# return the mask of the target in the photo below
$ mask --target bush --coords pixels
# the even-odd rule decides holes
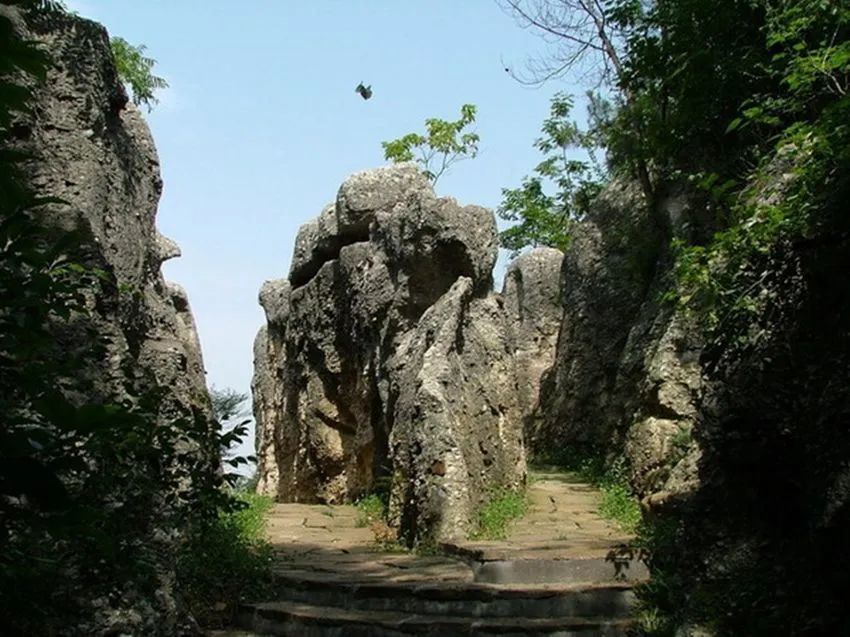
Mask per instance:
[[[361,528],[369,526],[377,522],[385,521],[387,516],[387,505],[385,497],[381,494],[375,493],[371,493],[363,496],[354,503],[358,511],[358,517],[356,521],[356,526]]]
[[[251,493],[243,492],[235,495],[239,505],[234,511],[221,513],[215,520],[193,530],[177,564],[178,584],[193,615],[204,626],[225,625],[231,621],[239,602],[260,597],[269,590],[272,582],[271,566],[272,548],[264,536],[266,513],[274,503],[271,498]]]

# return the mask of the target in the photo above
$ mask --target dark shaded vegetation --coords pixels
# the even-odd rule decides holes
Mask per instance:
[[[850,618],[844,605],[848,564],[844,543],[850,534],[848,468],[850,455],[849,358],[850,296],[843,273],[847,271],[850,231],[850,4],[826,0],[746,0],[582,3],[571,0],[512,0],[505,3],[524,26],[544,32],[555,45],[553,58],[531,67],[533,82],[559,76],[590,56],[606,105],[590,123],[606,154],[610,174],[639,182],[656,227],[657,276],[669,281],[665,301],[692,319],[707,344],[701,362],[708,389],[692,434],[702,452],[697,493],[654,507],[641,535],[653,569],[653,581],[643,594],[656,634],[670,634],[682,624],[702,623],[721,635],[817,635],[846,633]],[[668,220],[664,204],[670,194],[690,202],[682,218]]]

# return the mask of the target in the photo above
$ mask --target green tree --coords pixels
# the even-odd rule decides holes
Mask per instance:
[[[497,212],[501,218],[515,224],[500,233],[500,244],[515,255],[527,246],[546,246],[565,250],[569,242],[571,222],[584,216],[593,198],[598,194],[605,177],[594,158],[594,138],[591,133],[581,130],[570,117],[573,106],[572,97],[559,92],[552,100],[549,117],[543,122],[542,135],[533,145],[544,154],[544,159],[535,169],[535,175],[525,177],[519,188],[501,190],[503,198]],[[590,161],[576,159],[573,151],[578,148],[588,153]],[[554,194],[546,194],[546,185],[554,189]]]
[[[628,145],[634,152],[619,155],[618,168],[629,173],[638,180],[651,211],[657,191],[649,162],[643,153],[637,151],[643,147],[646,134],[644,121],[630,113],[641,100],[635,77],[628,66],[629,46],[633,40],[634,33],[641,30],[641,18],[653,3],[639,0],[499,0],[506,11],[513,15],[520,25],[542,36],[550,46],[546,54],[528,62],[528,73],[510,72],[520,83],[540,85],[551,80],[562,78],[575,70],[591,81],[594,89],[609,96],[620,112],[628,115],[621,118],[623,125],[616,129],[622,144]],[[665,220],[659,218],[655,221],[662,234],[666,234]]]
[[[427,119],[425,123],[425,134],[411,133],[394,140],[382,142],[385,159],[395,162],[417,161],[423,169],[430,180],[434,183],[454,164],[466,158],[474,158],[478,151],[479,135],[474,132],[463,132],[467,127],[474,123],[476,115],[476,107],[471,104],[464,104],[461,108],[461,117],[455,121],[450,121],[434,118]]]
[[[156,91],[169,87],[166,80],[153,74],[153,67],[157,64],[155,60],[145,55],[146,45],[133,46],[121,37],[112,37],[110,43],[119,77],[124,82],[130,87],[133,101],[136,105],[144,104],[149,112],[158,101],[155,95]]]
[[[237,391],[231,388],[218,389],[214,385],[210,390],[210,394],[213,414],[216,420],[222,424],[233,419],[247,417],[248,410],[244,405],[248,399],[248,395]]]

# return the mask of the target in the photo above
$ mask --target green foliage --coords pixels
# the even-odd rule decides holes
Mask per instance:
[[[546,246],[565,250],[569,242],[571,221],[580,219],[587,213],[590,203],[600,191],[604,179],[597,165],[576,159],[570,153],[571,149],[579,148],[589,153],[593,160],[594,135],[581,129],[569,118],[573,107],[572,97],[559,92],[552,99],[549,118],[543,122],[542,135],[533,145],[544,154],[544,159],[535,169],[536,176],[524,178],[519,188],[502,190],[503,199],[497,211],[499,217],[514,224],[500,234],[501,245],[515,255],[527,246]],[[549,195],[544,191],[547,184],[553,188],[555,194]]]
[[[476,115],[476,105],[464,104],[461,108],[461,117],[455,121],[450,121],[434,118],[427,119],[425,123],[426,134],[410,133],[400,138],[382,143],[386,159],[395,162],[415,161],[420,164],[428,178],[434,183],[454,164],[463,159],[476,157],[478,150],[479,137],[477,133],[463,131],[474,122]]]
[[[116,68],[120,79],[131,88],[133,102],[137,105],[144,104],[149,112],[158,101],[155,96],[156,91],[169,87],[167,81],[153,74],[153,67],[157,64],[155,60],[145,55],[146,45],[133,46],[121,37],[112,37],[110,42]]]
[[[189,536],[184,550],[180,553],[177,564],[178,585],[192,613],[203,626],[226,625],[230,623],[240,602],[259,599],[270,591],[272,586],[271,564],[273,551],[264,534],[266,514],[274,503],[270,498],[246,492],[234,494],[238,506],[230,510],[221,511],[218,516],[204,524],[195,526]]]
[[[476,530],[471,535],[471,539],[497,540],[506,538],[510,523],[526,514],[528,507],[527,493],[509,489],[501,488],[491,491],[487,503],[481,507],[478,513]]]
[[[358,517],[356,521],[356,526],[361,527],[366,527],[376,522],[386,520],[387,514],[387,502],[386,498],[383,494],[371,493],[360,498],[354,503],[358,511]]]
[[[237,391],[231,388],[220,389],[213,386],[210,391],[211,404],[214,418],[221,424],[236,418],[242,418],[246,416],[248,411],[244,405],[248,398],[248,394]]]

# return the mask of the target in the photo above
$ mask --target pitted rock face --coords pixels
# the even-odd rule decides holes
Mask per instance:
[[[377,212],[390,212],[398,205],[405,205],[411,196],[431,189],[426,177],[413,163],[407,163],[356,173],[344,182],[338,193],[335,207],[338,230],[341,234],[361,233],[367,231]]]
[[[164,279],[160,269],[162,262],[180,255],[178,244],[158,233],[154,222],[162,186],[156,150],[149,130],[139,110],[133,106],[117,76],[107,33],[101,25],[64,13],[23,19],[12,6],[0,6],[26,38],[38,41],[53,59],[46,80],[34,87],[31,109],[14,124],[27,133],[17,141],[29,158],[24,166],[29,187],[40,196],[52,196],[68,203],[47,205],[39,219],[49,237],[75,232],[76,241],[65,243],[69,258],[112,274],[117,284],[98,289],[85,325],[81,321],[66,332],[80,328],[80,334],[63,340],[63,355],[80,360],[79,377],[92,381],[87,400],[119,403],[129,398],[162,393],[157,412],[159,424],[168,424],[179,418],[195,420],[199,427],[212,426],[203,362],[195,326],[185,291]],[[156,564],[157,590],[149,599],[120,595],[109,601],[95,600],[96,622],[91,634],[175,635],[180,612],[174,591],[173,549],[173,540],[156,531],[149,539],[163,560]],[[159,512],[151,512],[151,528],[159,526]],[[211,456],[200,459],[214,466],[219,460]],[[96,357],[91,354],[94,346],[102,348]]]
[[[289,281],[282,279],[277,279],[264,282],[259,295],[259,303],[263,307],[268,323],[278,327],[284,326],[289,313],[290,303],[291,287]]]
[[[491,291],[492,270],[497,254],[497,232],[494,217],[488,210],[435,196],[426,178],[413,165],[404,164],[356,174],[341,186],[336,203],[300,229],[288,282],[267,283],[260,294],[270,325],[258,337],[255,354],[255,411],[262,436],[259,449],[261,485],[284,501],[343,502],[377,487],[391,484],[393,513],[409,539],[455,536],[469,528],[471,518],[491,488],[517,485],[524,478],[525,466],[515,373],[501,298]]]
[[[516,361],[518,390],[523,416],[526,439],[533,440],[542,420],[540,409],[541,384],[554,363],[558,336],[564,311],[561,296],[561,271],[565,255],[560,251],[552,248],[538,247],[521,254],[510,265],[505,276],[503,294],[509,329],[509,345]]]

